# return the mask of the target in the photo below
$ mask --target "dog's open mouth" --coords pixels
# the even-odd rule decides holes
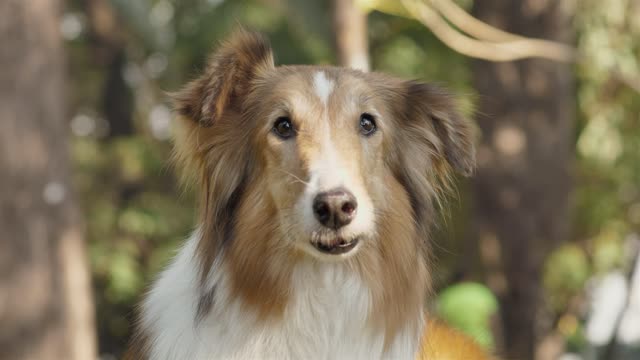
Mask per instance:
[[[312,245],[319,251],[323,253],[334,255],[345,254],[349,252],[355,248],[359,241],[358,237],[349,240],[342,238],[337,238],[334,240],[327,243],[322,242],[318,241],[311,241]]]

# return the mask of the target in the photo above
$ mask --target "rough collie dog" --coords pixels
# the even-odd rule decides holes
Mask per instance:
[[[456,333],[429,321],[424,309],[430,286],[428,263],[428,228],[436,216],[432,204],[446,188],[453,170],[468,176],[475,165],[471,125],[457,113],[452,96],[434,85],[337,67],[293,66],[275,67],[269,44],[258,35],[240,30],[213,54],[203,74],[174,96],[178,115],[175,147],[177,162],[200,188],[201,206],[199,226],[143,300],[136,338],[128,354],[131,359],[486,359],[477,346]]]

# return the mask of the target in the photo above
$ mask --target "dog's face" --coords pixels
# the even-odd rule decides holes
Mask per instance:
[[[241,32],[214,55],[206,72],[178,95],[178,110],[188,123],[177,139],[178,154],[183,162],[195,164],[201,169],[213,221],[233,223],[212,225],[210,231],[218,231],[221,238],[230,237],[228,226],[250,224],[252,220],[236,219],[237,207],[251,208],[251,201],[273,216],[276,247],[297,249],[308,255],[325,260],[338,260],[355,256],[362,248],[379,247],[379,241],[394,241],[379,236],[386,219],[401,216],[411,229],[428,220],[430,203],[448,177],[450,168],[468,175],[472,169],[474,161],[471,128],[458,114],[449,95],[431,85],[340,68],[302,66],[274,67],[270,49],[260,37]],[[245,217],[265,215],[251,209],[242,211]],[[244,196],[249,190],[255,195]]]
[[[265,73],[260,84],[249,97],[248,105],[260,131],[256,133],[255,146],[263,164],[270,196],[277,210],[280,227],[287,241],[312,256],[332,260],[347,257],[356,253],[358,248],[376,236],[376,207],[383,202],[385,194],[385,177],[390,172],[385,165],[385,133],[391,131],[391,123],[386,124],[385,103],[376,96],[375,89],[362,74],[347,70],[309,67],[290,67]]]

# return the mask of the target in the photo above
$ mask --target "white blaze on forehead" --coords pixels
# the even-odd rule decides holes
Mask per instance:
[[[332,91],[334,86],[334,82],[326,77],[324,71],[319,71],[314,74],[314,90],[316,94],[326,106],[329,97]]]

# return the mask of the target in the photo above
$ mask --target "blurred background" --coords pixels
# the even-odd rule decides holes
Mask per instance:
[[[180,188],[169,164],[172,112],[165,92],[175,91],[201,69],[209,51],[238,23],[265,33],[271,40],[278,64],[339,64],[441,83],[461,96],[460,104],[479,126],[478,172],[473,178],[458,182],[434,236],[436,292],[431,311],[508,359],[640,359],[640,0],[156,0],[4,0],[0,2],[0,284],[0,359],[118,359],[129,339],[136,303],[149,283],[194,226],[196,200],[192,190]]]

